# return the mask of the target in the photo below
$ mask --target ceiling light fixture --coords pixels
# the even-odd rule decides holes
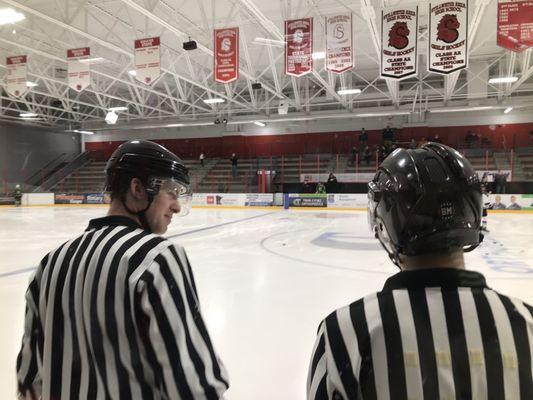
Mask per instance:
[[[74,132],[83,134],[92,135],[95,133],[91,131],[79,130],[74,130]]]
[[[38,117],[38,114],[26,112],[27,113],[20,113],[19,116],[23,118],[29,118]]]
[[[267,126],[266,125],[264,122],[258,121],[254,121],[253,123],[258,126],[263,127]]]
[[[213,98],[209,99],[203,99],[203,101],[206,105],[207,104],[224,103],[225,101],[224,99],[220,98]]]
[[[15,23],[25,19],[25,15],[19,12],[18,12],[11,8],[6,8],[4,9],[0,9],[0,25],[3,25],[11,23]]]
[[[519,77],[515,77],[511,76],[509,77],[502,77],[490,78],[488,82],[492,84],[505,83],[513,83],[517,81]]]
[[[432,113],[441,113],[456,112],[460,112],[477,111],[493,109],[495,107],[491,106],[473,106],[471,107],[466,107],[444,108],[440,108],[430,109],[428,110]]]
[[[27,81],[26,84],[27,87],[34,87],[38,86],[38,84],[30,81]]]
[[[179,127],[186,126],[182,123],[178,123],[174,124],[167,124],[166,127]]]
[[[265,38],[260,37],[256,37],[253,42],[253,43],[257,44],[266,45],[270,45],[277,46],[282,47],[280,46],[285,46],[285,41],[278,40]]]
[[[507,114],[513,110],[513,108],[514,107],[510,106],[508,107],[504,110],[504,114]]]
[[[316,53],[312,53],[312,57],[314,60],[325,59],[326,55],[326,53],[324,52],[314,52]]]
[[[407,115],[411,114],[411,112],[407,110],[403,111],[399,110],[392,110],[390,111],[376,112],[372,112],[355,114],[355,117],[379,117],[397,115]]]
[[[337,91],[337,94],[342,95],[358,94],[361,93],[361,89],[341,89]]]
[[[79,62],[86,63],[91,63],[89,64],[96,63],[104,61],[104,58],[100,57],[93,57],[95,58],[91,58],[83,59],[79,60]]]
[[[113,125],[117,122],[118,118],[118,114],[113,111],[109,111],[106,115],[105,120],[106,123],[110,125]]]
[[[108,108],[108,111],[112,111],[114,112],[121,111],[128,111],[128,107],[122,106],[118,106],[116,107],[112,107]]]
[[[136,76],[137,75],[137,71],[135,70],[130,70],[129,69],[128,74],[132,76]]]

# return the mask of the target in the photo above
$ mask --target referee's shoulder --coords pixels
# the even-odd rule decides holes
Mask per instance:
[[[505,295],[496,291],[492,289],[487,288],[486,291],[492,291],[497,294],[500,300],[503,304],[508,314],[512,316],[513,314],[522,316],[528,323],[528,324],[533,325],[533,307],[529,304],[525,302],[520,299],[510,296]]]
[[[138,250],[130,255],[130,263],[137,261],[142,258],[137,273],[133,274],[132,278],[141,278],[144,272],[154,273],[158,273],[161,264],[167,264],[171,266],[176,266],[186,265],[188,262],[184,248],[180,245],[162,236],[145,231],[138,240],[143,244],[138,246]]]
[[[329,314],[322,322],[326,324],[333,322],[340,324],[347,321],[356,322],[369,317],[365,314],[368,312],[368,305],[372,305],[373,303],[378,301],[378,296],[380,296],[382,292],[374,292],[356,300],[346,306],[338,308]],[[372,309],[375,307],[369,307]]]

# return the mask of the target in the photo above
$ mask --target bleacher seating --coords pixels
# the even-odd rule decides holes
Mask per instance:
[[[194,192],[224,192],[241,193],[258,191],[258,171],[263,169],[267,171],[276,171],[272,183],[272,190],[281,191],[283,184],[292,184],[300,182],[300,174],[331,173],[373,173],[376,169],[376,162],[373,156],[368,164],[362,159],[357,165],[351,162],[349,154],[310,154],[306,155],[292,155],[280,157],[252,158],[239,158],[238,167],[238,175],[234,178],[231,174],[231,163],[229,159],[205,159],[205,166],[201,167],[200,161],[196,159],[183,160],[190,169],[191,183]],[[53,188],[53,192],[64,193],[102,192],[105,178],[104,174],[105,162],[92,161],[71,174],[61,181]],[[487,170],[510,169],[510,153],[501,151],[487,151],[482,149],[465,149],[465,154],[476,170]],[[514,166],[514,180],[533,181],[533,151],[529,152],[517,150]]]

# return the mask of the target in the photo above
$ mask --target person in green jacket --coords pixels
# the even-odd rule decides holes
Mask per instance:
[[[318,194],[324,194],[326,193],[326,189],[325,185],[321,182],[320,181],[317,185],[316,192]]]

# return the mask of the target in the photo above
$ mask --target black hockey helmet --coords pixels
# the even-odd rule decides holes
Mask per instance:
[[[481,188],[478,176],[468,160],[456,150],[441,144],[431,142],[416,150],[397,149],[383,161],[373,179],[368,185],[369,208],[368,213],[370,227],[395,263],[399,264],[398,255],[402,254],[410,256],[459,248],[469,252],[479,245],[483,239],[481,232],[482,200]]]
[[[137,177],[145,183],[149,194],[154,196],[158,193],[161,183],[161,178],[169,178],[188,188],[190,183],[188,170],[180,158],[159,144],[145,140],[133,140],[122,144],[114,151],[107,163],[105,168],[106,178],[105,190],[108,191],[112,190],[115,179],[120,179],[120,175],[133,176]]]

